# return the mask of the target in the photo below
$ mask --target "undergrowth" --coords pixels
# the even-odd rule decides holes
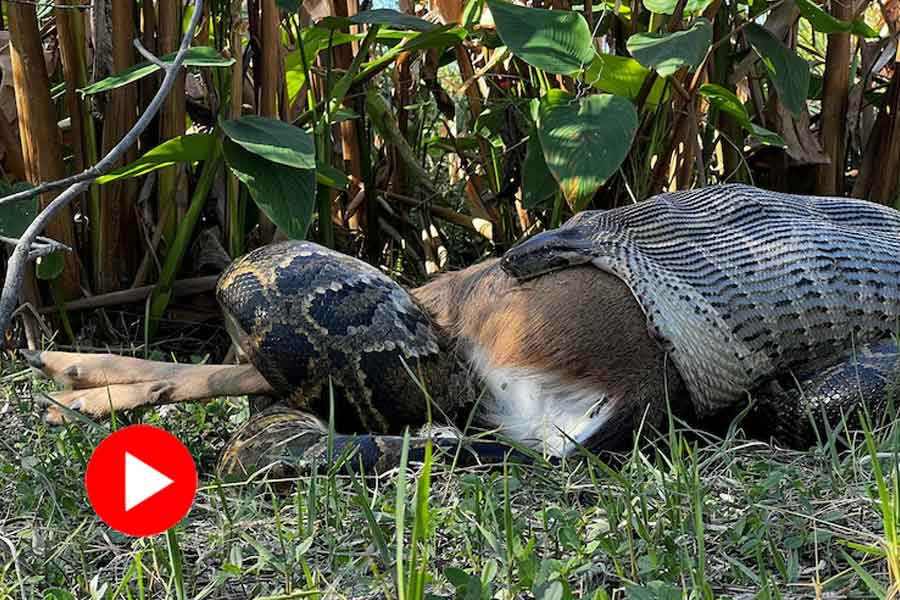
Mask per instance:
[[[168,428],[188,445],[201,471],[201,487],[190,514],[168,534],[133,540],[110,529],[94,516],[83,489],[84,470],[91,451],[108,431],[109,424],[45,427],[31,391],[44,385],[16,364],[4,364],[0,406],[0,598],[389,598],[404,600],[429,597],[488,598],[627,598],[637,600],[689,598],[890,598],[897,595],[900,572],[900,497],[895,456],[899,432],[896,423],[871,433],[850,435],[846,451],[828,439],[806,452],[784,450],[736,435],[721,440],[675,431],[656,444],[640,446],[616,466],[582,455],[555,467],[510,464],[498,469],[453,469],[437,458],[369,480],[337,473],[297,478],[286,495],[274,493],[272,481],[220,482],[210,476],[218,448],[247,413],[246,402],[230,399],[145,413],[141,420]]]

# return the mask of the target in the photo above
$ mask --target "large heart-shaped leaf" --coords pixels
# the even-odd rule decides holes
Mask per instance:
[[[105,78],[80,90],[81,95],[89,95],[107,91],[118,88],[138,80],[161,69],[158,65],[148,62],[142,62],[118,73]],[[201,67],[226,67],[234,64],[234,59],[222,56],[214,47],[198,46],[188,49],[184,62],[184,66]],[[160,58],[161,62],[168,63],[173,61],[177,53],[173,52]]]
[[[598,90],[634,100],[638,98],[646,78],[652,73],[633,58],[597,52],[591,64],[584,72],[581,77],[582,81]],[[645,102],[646,106],[653,107],[657,105],[663,96],[665,88],[665,81],[659,78],[654,84]]]
[[[259,208],[291,239],[301,239],[305,238],[312,216],[315,203],[315,187],[316,175],[314,169],[288,167],[281,163],[270,161],[227,138],[223,144],[223,152],[228,165],[232,171],[248,188],[253,199]]]
[[[837,33],[852,33],[858,36],[872,38],[879,37],[878,32],[871,28],[861,19],[855,19],[851,21],[844,21],[837,19],[809,0],[795,0],[795,3],[801,14],[819,32],[828,34]]]
[[[28,199],[0,204],[0,235],[12,238],[19,238],[33,221],[37,214],[37,198],[33,197]],[[27,190],[33,186],[26,182],[20,182],[11,185],[0,179],[0,198]]]
[[[524,7],[500,0],[486,0],[491,11],[499,36],[511,52],[532,66],[547,72],[557,74],[571,74],[579,71],[591,63],[595,54],[590,29],[580,13],[572,11],[554,11]]]
[[[626,45],[628,50],[641,65],[655,70],[663,77],[671,75],[681,66],[697,67],[705,56],[712,42],[712,25],[705,19],[699,18],[690,29],[671,33],[641,33],[633,35],[629,38]]]
[[[274,163],[300,169],[315,169],[315,148],[311,135],[302,129],[272,118],[250,115],[239,119],[222,122],[222,129],[229,138],[246,150]]]
[[[803,109],[808,93],[810,78],[809,64],[795,52],[787,47],[762,26],[752,23],[746,26],[744,30],[747,40],[761,58],[770,79],[775,87],[782,102],[795,116],[799,116]]]
[[[172,138],[153,148],[132,163],[111,171],[97,179],[97,183],[103,184],[113,181],[141,176],[158,169],[178,163],[189,163],[204,160],[210,155],[213,146],[216,142],[214,137],[209,134],[189,134]]]
[[[785,147],[785,142],[778,134],[752,122],[748,113],[738,97],[731,91],[721,86],[714,84],[704,84],[699,88],[699,93],[708,99],[711,104],[732,117],[748,132],[764,144],[779,147]]]
[[[637,128],[637,113],[631,102],[624,98],[606,94],[585,97],[578,101],[542,107],[538,132],[547,166],[558,182],[568,202],[577,210],[587,205],[596,190],[617,170],[628,153]]]

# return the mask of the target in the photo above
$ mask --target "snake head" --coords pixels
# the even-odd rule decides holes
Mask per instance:
[[[563,227],[558,229],[543,232],[528,239],[507,251],[501,259],[501,267],[506,273],[519,280],[532,279],[544,274],[591,261],[593,244],[576,229]]]

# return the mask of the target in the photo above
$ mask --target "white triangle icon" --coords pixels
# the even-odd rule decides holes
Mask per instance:
[[[153,496],[174,483],[174,481],[160,472],[126,451],[125,456],[125,508],[126,512]]]

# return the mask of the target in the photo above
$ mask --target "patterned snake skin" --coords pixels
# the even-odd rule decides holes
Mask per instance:
[[[560,228],[536,236],[505,253],[502,268],[519,279],[530,279],[551,271],[589,262],[625,281],[647,315],[649,330],[667,350],[685,383],[698,417],[755,399],[755,417],[769,433],[792,443],[807,444],[817,436],[813,420],[822,415],[830,427],[862,405],[875,415],[883,414],[898,371],[898,353],[891,338],[900,317],[900,212],[856,200],[791,196],[735,185],[662,195],[621,209],[581,213]],[[221,455],[219,471],[246,474],[265,464],[325,463],[324,427],[303,410],[327,419],[333,397],[336,430],[392,434],[427,421],[429,408],[436,421],[451,419],[476,396],[476,383],[411,296],[396,283],[366,263],[306,242],[289,242],[263,247],[236,261],[222,276],[216,291],[239,345],[288,405],[253,417],[233,438]],[[396,465],[402,439],[394,435],[344,435],[334,438],[332,451],[355,450],[364,467],[380,470]],[[505,452],[496,445],[480,444],[473,452],[497,458]],[[438,439],[436,447],[452,450],[458,442]],[[424,438],[416,438],[412,451],[420,451]]]

